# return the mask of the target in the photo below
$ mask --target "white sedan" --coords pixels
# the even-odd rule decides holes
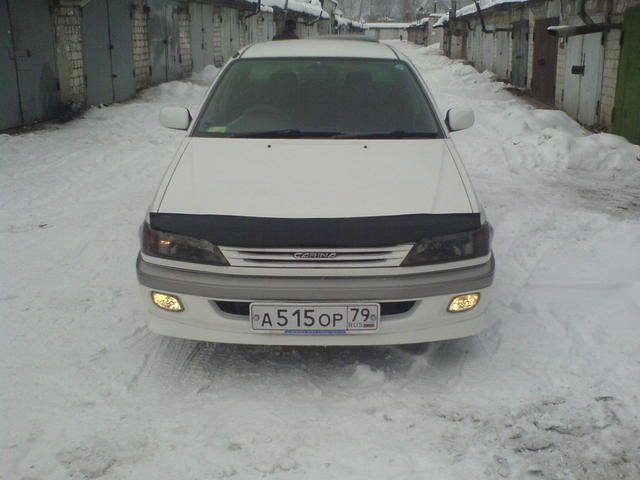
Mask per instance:
[[[388,45],[370,41],[331,38],[260,43],[244,49],[222,69],[194,120],[185,108],[169,107],[160,112],[163,125],[188,132],[159,188],[141,230],[142,244],[136,271],[149,312],[148,328],[162,335],[215,342],[280,345],[361,345],[417,343],[475,335],[483,328],[495,267],[491,246],[492,232],[449,133],[473,125],[473,112],[463,107],[453,108],[442,118],[423,79],[405,56]]]

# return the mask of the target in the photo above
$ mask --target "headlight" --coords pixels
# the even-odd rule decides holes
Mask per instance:
[[[145,222],[142,228],[142,252],[148,255],[182,261],[218,265],[228,265],[227,261],[218,248],[210,242],[205,240],[174,234],[153,229]]]
[[[484,223],[480,228],[473,230],[450,235],[428,238],[420,241],[416,243],[403,262],[401,266],[410,266],[427,265],[450,262],[485,256],[490,252],[490,245],[492,232],[492,228],[488,223]]]

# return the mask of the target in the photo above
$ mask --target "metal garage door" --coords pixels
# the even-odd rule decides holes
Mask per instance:
[[[84,64],[87,86],[87,97],[89,105],[109,104],[115,101],[120,101],[133,97],[135,93],[135,85],[132,43],[132,27],[130,3],[126,0],[91,0],[83,9],[82,25],[83,29],[83,42]]]
[[[198,72],[206,65],[203,57],[204,43],[204,34],[202,4],[198,3],[192,3],[189,5],[190,25],[190,43],[194,72]]]
[[[223,62],[225,62],[240,49],[240,29],[238,15],[238,10],[227,8],[221,8],[222,28],[222,42]]]
[[[263,41],[270,41],[275,36],[276,32],[276,27],[273,15],[269,13],[265,13],[267,14],[263,14],[262,18],[263,37]]]
[[[482,56],[483,52],[482,47],[482,34],[478,26],[473,30],[468,37],[468,44],[469,42],[468,50],[470,53],[470,57],[476,70],[482,71]],[[443,31],[440,28],[439,31]]]
[[[637,49],[640,44],[640,7],[628,8],[625,13],[622,47],[620,58],[617,82],[613,127],[614,132],[623,136],[633,143],[640,144],[640,56]]]
[[[111,54],[113,77],[114,101],[121,101],[133,97],[136,90],[133,55],[132,30],[132,12],[130,0],[109,0],[109,14],[111,41],[112,46]]]
[[[2,108],[0,108],[0,130],[18,126],[22,124],[22,116],[19,98],[18,81],[13,51],[13,43],[8,7],[6,0],[0,0],[0,97],[2,100]]]
[[[0,0],[3,30],[0,42],[8,47],[2,55],[9,58],[1,60],[2,70],[0,76],[2,83],[0,87],[3,100],[3,106],[0,121],[1,128],[7,128],[50,118],[56,114],[59,104],[59,98],[52,21],[47,0]],[[16,111],[16,99],[19,103]]]
[[[555,104],[555,90],[557,59],[557,39],[548,34],[546,29],[550,26],[558,25],[559,21],[558,17],[536,20],[534,28],[534,50],[532,84],[532,92],[533,96],[550,105]]]
[[[503,80],[508,78],[509,54],[509,41],[510,33],[501,31],[494,33],[496,50],[495,53],[495,68],[494,72],[498,78]],[[504,28],[503,26],[498,28]]]
[[[262,23],[260,20],[260,15],[253,15],[244,19],[247,26],[247,38],[248,44],[252,44],[257,43],[263,41],[263,34]]]
[[[482,37],[482,71],[487,70],[491,71],[495,71],[495,60],[494,56],[495,48],[495,40],[493,34],[484,34],[483,32]]]
[[[197,3],[190,3],[189,7],[191,23],[191,49],[193,61],[193,68],[195,72],[202,70],[205,66],[214,64],[214,58],[213,9],[212,5]]]
[[[179,31],[178,2],[171,0],[149,0],[148,4],[150,8],[148,29],[151,64],[151,84],[157,84],[182,78],[181,60],[179,52]]]
[[[603,32],[584,35],[575,36],[567,38],[566,53],[565,78],[563,108],[567,113],[585,125],[592,125],[597,122],[598,104],[601,91],[604,56],[604,47],[602,43]],[[571,25],[582,25],[583,21],[576,17],[571,20]],[[605,17],[593,15],[593,20],[597,23],[603,21]]]
[[[512,35],[513,41],[512,60],[511,83],[516,86],[526,88],[527,84],[528,56],[528,35],[529,23],[526,19],[512,23]]]

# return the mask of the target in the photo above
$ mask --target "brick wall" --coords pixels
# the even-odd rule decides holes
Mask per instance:
[[[527,77],[527,87],[530,91],[532,87],[533,70],[534,66],[534,38],[535,20],[535,16],[533,12],[529,9],[529,25],[528,48],[528,54]]]
[[[181,11],[179,14],[179,51],[183,77],[190,77],[193,71],[193,62],[191,50],[190,29],[190,15],[188,11]]]
[[[134,0],[133,4],[135,8],[133,12],[132,25],[133,54],[136,84],[136,89],[140,90],[150,85],[150,59],[148,35],[148,15],[144,8],[145,4],[144,0]]]
[[[53,17],[55,32],[57,64],[59,77],[61,102],[69,107],[73,112],[86,107],[83,61],[81,18],[81,9],[77,6],[56,6]]]
[[[213,14],[214,16],[213,34],[214,38],[214,62],[215,66],[220,67],[222,66],[224,62],[222,46],[222,31],[221,12],[219,7],[216,7]]]

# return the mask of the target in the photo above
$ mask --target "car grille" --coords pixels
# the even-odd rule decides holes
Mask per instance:
[[[239,267],[294,268],[359,268],[382,267],[399,267],[414,244],[405,244],[387,247],[343,248],[268,248],[267,249],[219,247],[231,266]]]
[[[211,303],[216,305],[222,312],[232,315],[242,317],[249,317],[250,302],[218,301],[211,301]],[[398,301],[394,302],[380,302],[381,312],[380,311],[382,317],[387,317],[406,313],[412,309],[416,302],[414,301]]]

